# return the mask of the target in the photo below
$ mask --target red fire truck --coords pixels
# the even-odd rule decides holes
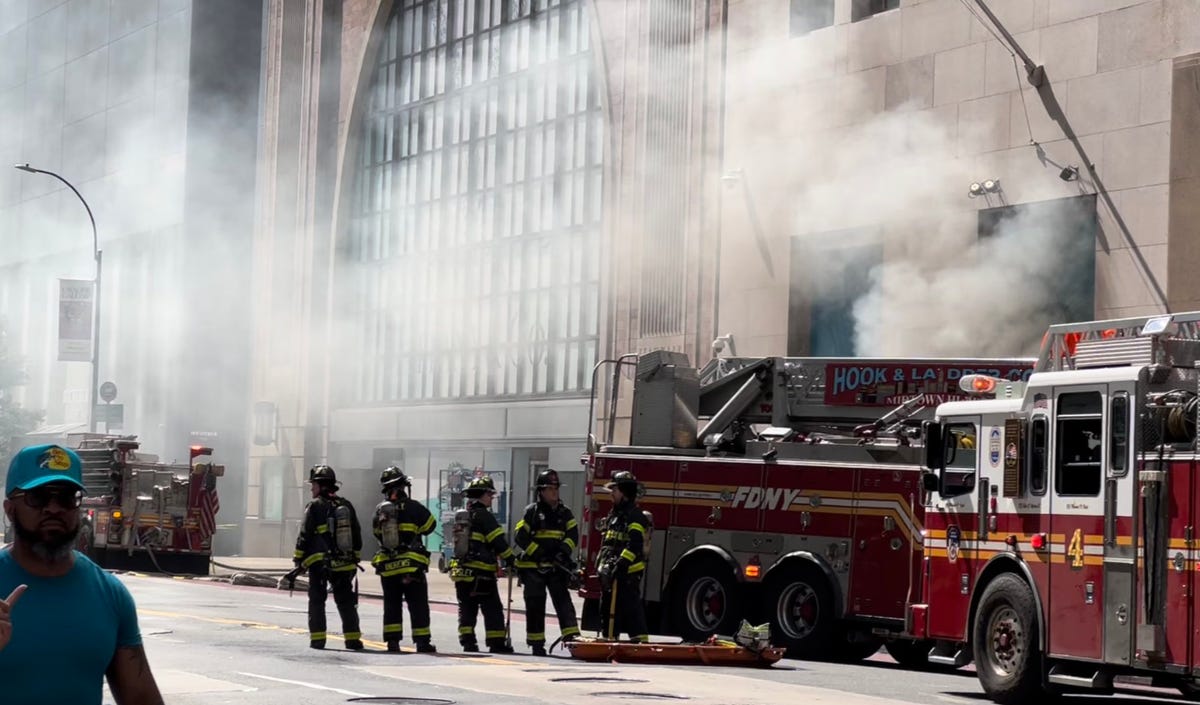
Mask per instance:
[[[605,443],[590,436],[581,550],[591,573],[583,586],[585,628],[598,629],[600,588],[594,573],[602,523],[610,507],[608,495],[598,490],[617,471],[631,471],[645,488],[638,504],[652,515],[654,527],[644,591],[651,631],[699,641],[713,634],[734,634],[742,618],[771,624],[773,641],[797,657],[865,658],[882,644],[902,663],[923,663],[933,643],[912,640],[906,607],[923,595],[923,548],[926,509],[923,485],[921,424],[939,403],[969,398],[959,387],[962,378],[981,374],[1020,382],[1031,373],[1034,359],[719,358],[698,372],[681,353],[657,351],[613,361]],[[625,367],[634,367],[629,443],[613,444],[619,384]]]
[[[1200,661],[1200,601],[1196,597],[1200,553],[1196,533],[1200,509],[1200,463],[1197,456],[1196,411],[1200,390],[1200,312],[1056,326],[1049,330],[1034,374],[1008,398],[943,403],[925,430],[928,499],[922,597],[906,615],[912,636],[936,641],[932,659],[961,665],[974,658],[981,684],[994,701],[1004,703],[1038,702],[1043,691],[1109,692],[1116,679],[1138,675],[1196,698]]]
[[[189,449],[189,463],[163,463],[158,457],[141,451],[136,436],[119,436],[100,434],[74,434],[67,439],[67,445],[76,449],[83,463],[83,481],[87,489],[82,509],[84,515],[78,549],[104,568],[187,574],[208,574],[219,504],[216,491],[216,478],[224,474],[224,466],[194,461],[213,452],[211,448],[194,446]]]

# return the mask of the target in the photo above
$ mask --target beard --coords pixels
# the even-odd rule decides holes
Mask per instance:
[[[48,534],[37,528],[32,529],[25,527],[19,519],[14,517],[12,523],[16,537],[24,544],[28,546],[38,557],[51,563],[65,560],[71,556],[78,536],[82,525],[77,521],[73,527],[62,531]],[[64,527],[68,523],[64,520]]]

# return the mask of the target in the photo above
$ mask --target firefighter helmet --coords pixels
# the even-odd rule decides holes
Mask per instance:
[[[336,474],[331,466],[324,464],[319,464],[311,467],[309,473],[309,482],[317,482],[332,485],[336,483]]]
[[[486,493],[495,493],[496,489],[493,480],[488,476],[477,477],[471,480],[463,492],[469,497],[479,497]]]
[[[386,492],[397,486],[406,487],[411,487],[411,481],[398,466],[389,466],[380,474],[380,482],[383,489]]]
[[[556,488],[560,486],[560,482],[558,474],[554,469],[546,469],[539,473],[536,480],[536,488],[540,490],[544,488],[551,487]]]
[[[620,490],[622,494],[628,497],[636,496],[638,492],[638,482],[635,476],[629,471],[621,471],[614,474],[606,486],[610,488],[615,487]]]

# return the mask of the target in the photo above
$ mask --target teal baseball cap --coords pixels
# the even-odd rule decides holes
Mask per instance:
[[[55,482],[63,482],[76,485],[81,491],[85,489],[82,480],[82,463],[75,451],[52,444],[27,447],[18,452],[10,462],[7,475],[5,496],[11,496],[14,491],[24,491]]]

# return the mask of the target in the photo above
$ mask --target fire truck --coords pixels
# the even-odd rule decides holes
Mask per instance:
[[[190,446],[188,463],[167,463],[141,449],[136,437],[99,434],[72,434],[66,441],[81,457],[83,480],[86,490],[82,508],[83,520],[77,548],[103,568],[200,575],[208,574],[212,552],[211,541],[216,528],[215,517],[219,507],[216,491],[216,478],[224,475],[224,466],[195,460],[213,454],[210,447]]]
[[[1200,389],[1200,312],[1053,326],[1048,332],[1033,375],[986,398],[942,404],[924,430],[927,499],[921,599],[912,604],[906,618],[912,637],[933,641],[930,658],[957,666],[972,660],[987,695],[999,703],[1037,702],[1045,691],[1109,693],[1120,678],[1142,677],[1196,699],[1200,660],[1200,600],[1196,599],[1200,552],[1195,529],[1200,519],[1200,464],[1197,453],[1196,412]],[[997,388],[993,380],[975,379],[983,392]]]
[[[883,644],[903,664],[923,664],[934,643],[911,634],[908,606],[923,596],[926,503],[921,432],[937,404],[969,399],[959,383],[980,374],[1018,383],[1032,374],[1034,359],[716,358],[699,371],[681,353],[658,351],[598,363],[592,381],[606,365],[612,365],[604,441],[589,433],[581,552],[589,573],[582,588],[584,628],[599,628],[601,591],[594,566],[610,501],[601,488],[618,471],[631,471],[643,486],[638,505],[651,514],[654,525],[644,589],[649,626],[654,633],[679,635],[692,642],[735,633],[741,620],[770,623],[773,641],[797,658],[864,659]],[[614,426],[624,371],[633,368],[628,443],[614,444]]]

